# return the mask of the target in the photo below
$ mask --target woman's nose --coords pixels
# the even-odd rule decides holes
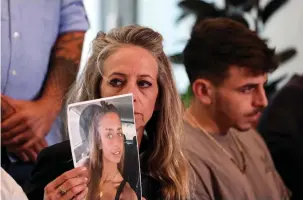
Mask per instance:
[[[122,143],[123,145],[123,138],[122,140],[121,136],[117,136],[113,139],[113,143],[112,143],[115,148],[120,148],[121,146]]]
[[[125,94],[132,93],[133,95],[133,102],[135,103],[137,100],[139,92],[140,92],[138,87],[136,83],[129,83],[125,88],[125,90],[123,90],[124,95]]]

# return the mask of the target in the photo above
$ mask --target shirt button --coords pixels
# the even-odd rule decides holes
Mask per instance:
[[[15,75],[17,74],[16,71],[17,70],[12,70],[12,75],[16,76]]]
[[[18,38],[20,36],[19,32],[14,32],[13,35],[14,38]]]

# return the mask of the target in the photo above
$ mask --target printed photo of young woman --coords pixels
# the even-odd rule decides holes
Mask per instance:
[[[74,165],[76,167],[85,166],[89,169],[88,199],[117,200],[121,199],[134,200],[141,199],[141,187],[139,157],[133,109],[133,98],[132,94],[127,94],[113,97],[100,99],[72,104],[68,105],[68,129]]]

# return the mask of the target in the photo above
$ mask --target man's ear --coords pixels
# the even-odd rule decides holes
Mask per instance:
[[[214,90],[212,83],[208,80],[199,78],[200,79],[195,80],[192,85],[192,90],[195,97],[197,99],[203,104],[208,105],[212,103],[213,96]]]

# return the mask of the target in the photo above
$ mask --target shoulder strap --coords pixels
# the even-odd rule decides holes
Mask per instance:
[[[119,200],[120,198],[120,196],[126,183],[126,181],[124,178],[123,180],[120,184],[117,190],[116,197],[115,195],[115,200]]]

